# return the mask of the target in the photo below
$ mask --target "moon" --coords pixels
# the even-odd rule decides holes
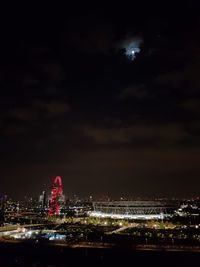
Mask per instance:
[[[140,38],[130,38],[126,40],[125,40],[123,44],[123,46],[125,50],[125,54],[130,60],[134,60],[136,56],[140,51],[140,44],[142,43],[142,39]]]
[[[130,43],[125,46],[125,53],[128,58],[132,60],[134,60],[136,56],[136,54],[140,52],[140,49],[138,43],[137,45],[135,41],[134,43]]]

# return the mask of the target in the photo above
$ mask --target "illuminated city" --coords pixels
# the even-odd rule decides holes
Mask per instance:
[[[129,3],[123,1],[107,2],[65,1],[65,5],[49,1],[43,9],[42,3],[30,5],[29,0],[23,5],[18,1],[1,8],[0,28],[0,175],[0,266],[62,267],[133,266],[141,267],[153,266],[172,267],[197,266],[200,262],[200,61],[200,5],[198,1],[187,1],[187,3],[142,1],[133,1]]]
[[[129,246],[128,250],[133,248],[139,251],[151,250],[182,251],[186,251],[191,248],[196,252],[200,251],[200,201],[199,197],[192,199],[181,199],[129,200],[122,197],[118,200],[110,200],[112,199],[94,201],[91,195],[82,199],[76,196],[68,198],[62,190],[62,178],[58,175],[53,181],[51,192],[44,190],[38,199],[29,198],[24,201],[12,201],[7,194],[1,198],[1,215],[0,242],[3,244],[18,244],[43,246],[43,244],[50,246],[57,246],[70,249],[76,248],[117,249],[123,248],[125,241]]]

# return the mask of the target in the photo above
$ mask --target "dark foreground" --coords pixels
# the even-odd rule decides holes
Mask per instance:
[[[199,266],[200,260],[200,253],[196,252],[185,252],[175,251],[171,252],[167,251],[145,251],[111,248],[113,249],[101,248],[74,248],[50,246],[46,244],[27,244],[19,243],[13,244],[5,243],[0,245],[0,258],[1,256],[0,266],[72,266],[136,266]]]

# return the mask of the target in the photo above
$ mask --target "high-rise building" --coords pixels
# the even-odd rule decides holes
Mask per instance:
[[[45,209],[47,197],[46,196],[46,191],[45,190],[41,192],[43,193],[39,196],[39,203],[43,209],[44,207]]]

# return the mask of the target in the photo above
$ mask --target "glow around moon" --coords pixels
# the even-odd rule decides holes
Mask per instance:
[[[135,60],[134,59],[136,55],[136,53],[139,53],[140,51],[139,44],[135,42],[128,44],[125,46],[125,49],[126,53],[125,51],[126,56],[130,58],[131,60]]]
[[[140,50],[140,44],[142,43],[142,39],[140,38],[130,38],[126,39],[123,43],[123,47],[125,50],[125,54],[130,60],[134,60],[136,56],[136,54],[140,52],[141,48]]]

